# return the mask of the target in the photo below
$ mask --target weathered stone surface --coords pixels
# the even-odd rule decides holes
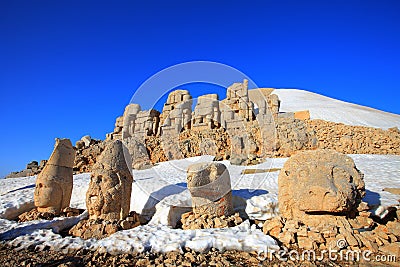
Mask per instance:
[[[186,230],[189,229],[199,229],[218,228],[233,227],[238,225],[242,223],[243,219],[239,216],[239,212],[229,216],[222,215],[222,216],[211,215],[206,213],[200,216],[199,214],[195,214],[192,212],[182,214],[181,222],[182,224],[182,229]]]
[[[304,121],[292,118],[279,118],[274,121],[276,122],[277,140],[272,140],[276,142],[276,146],[277,154],[279,155],[288,157],[301,150],[315,149],[317,144],[317,139],[315,138],[315,134],[312,130],[308,129],[307,125]]]
[[[398,127],[391,127],[393,128],[388,128],[388,131],[400,134],[400,129],[399,131]]]
[[[98,157],[100,156],[101,152],[103,152],[106,142],[100,141],[102,140],[91,139],[91,142],[89,147],[85,147],[83,143],[79,144],[77,144],[76,155],[73,170],[77,173],[91,172],[93,166],[96,162]],[[84,142],[82,141],[78,141],[77,143],[80,142]]]
[[[86,203],[90,218],[90,219],[119,220],[125,219],[129,212],[133,177],[128,167],[126,157],[129,157],[129,154],[120,140],[112,141],[108,144],[96,163],[93,167],[89,188],[86,194]]]
[[[85,135],[87,136],[83,136],[80,140],[84,142],[85,147],[89,147],[91,143],[91,141],[92,139],[90,135]]]
[[[38,162],[36,161],[31,161],[31,162],[27,164],[26,169],[37,169],[38,167]]]
[[[93,238],[100,239],[107,237],[121,230],[127,230],[139,226],[141,223],[142,218],[138,214],[134,212],[130,212],[130,214],[123,220],[111,220],[95,219],[83,220],[70,229],[69,234],[75,236],[85,239]]]
[[[368,205],[360,200],[365,195],[364,188],[363,176],[357,169],[353,161],[350,157],[331,150],[317,150],[311,151],[299,152],[289,159],[281,170],[278,180],[279,207],[281,215],[266,221],[263,226],[264,233],[271,235],[287,246],[292,248],[325,250],[329,249],[340,250],[369,250],[373,252],[384,251],[397,253],[397,244],[400,226],[399,218],[395,217],[385,225],[383,220],[375,221],[368,210]]]
[[[389,255],[393,255],[397,257],[397,259],[400,255],[400,242],[396,242],[394,243],[388,244],[383,246],[379,248],[379,251],[383,253],[388,256]]]
[[[191,127],[194,130],[201,131],[205,130],[212,129],[219,126],[220,122],[220,111],[218,98],[218,94],[209,94],[198,97],[196,106],[193,113]]]
[[[304,120],[309,120],[310,118],[310,112],[308,110],[304,110],[302,111],[298,111],[294,112],[294,117],[295,119]]]
[[[353,160],[347,156],[331,150],[316,150],[300,152],[291,157],[285,164],[279,175],[279,209],[282,216],[288,219],[294,218],[301,220],[308,216],[311,213],[349,213],[356,210],[358,205],[365,193],[363,177],[361,173],[356,167]]]
[[[132,168],[138,170],[146,169],[152,167],[147,149],[145,144],[141,142],[134,138],[126,138],[125,141],[126,144],[130,155],[131,155],[132,161]]]
[[[282,229],[284,225],[282,222],[282,218],[278,217],[275,217],[269,220],[266,220],[264,224],[263,225],[263,232],[277,238],[280,233],[281,233],[281,229]]]
[[[167,101],[164,105],[163,110],[160,116],[161,127],[160,132],[163,135],[170,135],[175,136],[179,134],[183,129],[189,129],[192,116],[192,97],[187,90],[175,90],[168,95]]]
[[[75,143],[75,147],[78,149],[81,149],[85,147],[85,142],[81,140],[79,140]]]
[[[44,212],[53,213],[57,215],[59,214],[61,210],[69,206],[72,192],[73,182],[73,167],[75,155],[75,152],[69,139],[56,139],[55,147],[47,163],[40,174],[37,177],[34,195],[34,202],[39,212]]]
[[[40,212],[35,208],[18,216],[18,222],[23,222],[35,220],[50,220],[54,219],[55,216],[56,218],[56,214],[47,212]],[[77,216],[82,213],[83,213],[84,210],[67,207],[63,209],[59,215],[62,217],[70,217]]]
[[[104,150],[93,167],[91,178],[86,196],[86,204],[89,215],[89,219],[80,222],[68,231],[71,235],[81,237],[85,239],[92,238],[103,238],[112,234],[120,230],[126,230],[140,225],[140,216],[134,212],[129,213],[133,178],[129,166],[132,164],[128,150],[120,140],[108,141]]]
[[[235,83],[228,87],[227,90],[226,99],[222,100],[223,104],[229,107],[229,112],[232,112],[235,118],[236,114],[241,118],[245,120],[245,121],[254,120],[254,103],[249,100],[248,89],[248,80],[244,79],[243,83]],[[224,107],[223,112],[228,112]],[[231,119],[236,120],[236,118]]]
[[[318,147],[322,149],[332,149],[345,154],[391,154],[400,155],[400,132],[393,130],[385,130],[377,128],[358,126],[344,125],[346,124],[325,121],[321,120],[309,120],[307,123],[314,131],[318,140],[317,143]]]
[[[140,105],[136,104],[131,104],[126,107],[124,114],[122,118],[122,126],[120,121],[116,121],[116,127],[113,134],[108,135],[108,140],[115,139],[121,139],[125,140],[128,138],[135,138],[140,141],[144,141],[145,137],[152,135],[157,135],[159,131],[160,116],[160,112],[154,109],[142,111]]]
[[[234,165],[246,165],[247,161],[248,158],[245,144],[246,140],[245,137],[241,136],[232,136],[231,140],[231,144],[230,163]]]
[[[189,166],[187,173],[187,181],[188,187],[192,196],[192,205],[194,214],[200,214],[198,215],[208,214],[212,216],[212,217],[225,215],[226,216],[233,214],[233,210],[231,186],[229,173],[225,166],[221,163],[215,162],[209,163],[200,163]]]

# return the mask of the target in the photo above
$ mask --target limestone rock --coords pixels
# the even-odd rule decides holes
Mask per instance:
[[[311,213],[349,213],[356,210],[358,205],[365,194],[363,175],[356,167],[353,160],[347,156],[331,150],[317,150],[300,152],[289,158],[280,172],[278,180],[278,187],[279,209],[282,216],[288,219],[302,219],[306,217]]]
[[[27,164],[26,169],[22,170],[23,171],[12,172],[4,177],[7,178],[16,178],[20,177],[33,176],[38,174],[42,171],[44,167],[47,162],[47,160],[41,160],[39,164],[38,165],[37,161],[32,161]]]
[[[102,140],[91,139],[91,144],[89,147],[85,147],[84,142],[82,141],[77,141],[76,148],[77,148],[76,153],[75,161],[73,170],[77,173],[91,172],[92,170],[93,165],[96,163],[97,159],[103,151],[105,146],[106,142],[100,141]]]
[[[40,166],[38,166],[38,162],[36,161],[31,161],[31,162],[27,164],[26,169],[36,169]]]
[[[379,248],[379,251],[387,255],[393,255],[397,257],[399,257],[400,255],[400,242],[396,242],[394,243],[388,244],[383,246]]]
[[[75,143],[75,147],[78,149],[81,149],[85,147],[85,142],[81,140],[79,140]]]
[[[40,212],[35,208],[18,216],[18,222],[23,222],[35,220],[53,220],[56,215],[57,214],[46,212]],[[62,210],[60,214],[61,217],[70,217],[77,216],[82,213],[84,212],[84,210],[67,207]]]
[[[192,212],[182,214],[181,221],[182,225],[182,229],[186,230],[189,229],[201,229],[218,228],[233,227],[238,225],[243,222],[242,218],[240,217],[238,213],[228,216],[218,216],[214,215],[204,214],[202,216],[196,215]]]
[[[85,135],[87,136],[83,136],[80,140],[80,141],[84,142],[85,147],[89,147],[91,143],[92,138],[91,137],[90,135]]]
[[[132,168],[138,170],[140,170],[152,167],[147,149],[145,144],[141,142],[134,138],[126,138],[125,141],[130,154],[132,159]]]
[[[340,123],[331,122],[320,120],[310,120],[306,123],[314,130],[317,140],[317,146],[322,149],[332,149],[345,154],[391,154],[400,155],[400,132],[393,128],[386,130],[371,127],[347,125]]]
[[[108,144],[95,165],[94,165],[88,190],[86,194],[86,203],[90,218],[91,219],[117,220],[121,219],[125,219],[129,212],[133,177],[128,167],[126,157],[130,156],[119,139],[115,141],[112,141]]]
[[[193,130],[201,131],[205,130],[212,129],[219,126],[220,120],[220,114],[219,103],[217,94],[209,94],[201,96],[197,99],[197,103],[193,113],[192,119],[191,126]]]
[[[393,128],[388,128],[388,131],[400,134],[400,129],[399,131],[398,127],[391,127]]]
[[[222,163],[216,162],[211,162],[209,163],[201,163],[190,165],[187,171],[187,182],[192,198],[192,205],[194,214],[209,214],[213,216],[221,216],[223,215],[228,216],[233,214],[232,194],[231,189],[231,183],[229,173],[226,167]]]
[[[70,229],[69,233],[70,235],[80,237],[84,239],[88,239],[92,238],[101,239],[109,236],[121,230],[127,230],[139,226],[141,222],[140,216],[134,212],[130,212],[130,214],[123,220],[111,220],[95,219],[83,220]]]
[[[309,110],[305,110],[301,111],[298,111],[294,112],[294,118],[297,119],[302,120],[306,120],[310,119],[310,114]]]
[[[179,134],[182,130],[188,128],[190,124],[192,117],[192,97],[187,90],[175,90],[168,95],[167,101],[164,105],[162,113],[160,115],[160,120],[161,126],[160,133],[164,135],[171,136],[175,136]]]
[[[246,165],[247,161],[247,156],[244,137],[240,136],[233,136],[231,139],[231,152],[230,163],[234,165]]]
[[[160,112],[154,109],[148,110],[141,110],[140,104],[130,104],[126,107],[122,118],[118,119],[115,124],[115,128],[113,133],[108,135],[107,138],[109,140],[114,140],[119,139],[124,140],[127,138],[135,138],[142,142],[146,136],[155,135],[159,134]]]
[[[57,215],[59,214],[61,210],[69,206],[72,192],[73,182],[73,167],[75,155],[75,152],[69,139],[56,139],[55,147],[47,163],[40,174],[37,177],[34,195],[34,202],[39,212],[44,212],[53,213]]]
[[[280,118],[275,121],[276,123],[277,139],[277,143],[276,148],[278,155],[287,156],[291,156],[296,152],[302,150],[312,149],[316,148],[317,143],[317,139],[315,138],[315,134],[313,130],[308,129],[307,124],[303,121],[298,119],[290,118]]]

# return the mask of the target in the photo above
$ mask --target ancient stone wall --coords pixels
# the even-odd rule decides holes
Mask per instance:
[[[125,108],[124,115],[117,119],[113,133],[107,135],[107,140],[123,139],[127,142],[133,138],[142,143],[148,143],[147,148],[150,152],[151,161],[159,161],[183,158],[200,154],[209,154],[227,158],[232,157],[237,164],[247,163],[248,159],[253,162],[256,157],[264,155],[270,155],[274,153],[276,135],[274,120],[278,118],[279,108],[279,100],[277,96],[272,94],[273,88],[263,88],[248,90],[248,81],[244,79],[243,83],[235,83],[227,88],[226,98],[219,102],[217,93],[200,96],[195,107],[192,112],[192,97],[187,90],[176,90],[170,93],[161,113],[155,110],[142,111],[139,104],[130,104]],[[242,147],[231,146],[239,142],[230,143],[232,137],[240,141]],[[258,135],[250,134],[249,129],[261,128]],[[225,145],[221,145],[221,139],[226,141]],[[192,135],[187,137],[188,131]],[[231,137],[218,135],[217,133]]]

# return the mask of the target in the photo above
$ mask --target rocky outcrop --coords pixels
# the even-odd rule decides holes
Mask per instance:
[[[18,216],[18,222],[23,222],[35,220],[51,220],[55,218],[57,214],[46,212],[40,212],[35,208],[28,212],[26,212]],[[59,215],[61,217],[70,217],[77,216],[84,212],[84,210],[80,209],[70,208],[72,207],[68,207],[63,209]]]
[[[80,140],[76,142],[76,156],[73,169],[75,173],[80,173],[91,172],[94,164],[96,163],[97,159],[103,151],[105,146],[105,142],[100,140],[92,139],[91,137],[91,142],[86,145],[84,141]]]
[[[354,126],[320,120],[311,120],[307,122],[309,126],[315,132],[318,147],[322,149],[333,149],[339,152],[347,154],[391,154],[400,155],[400,133],[397,128],[393,128],[386,130],[376,128],[360,126]]]
[[[38,163],[37,161],[32,161],[27,164],[26,169],[22,170],[23,171],[12,172],[6,176],[4,177],[7,178],[16,178],[20,177],[33,176],[39,174],[43,169],[47,162],[47,160],[41,160],[39,164]]]
[[[347,218],[342,216],[324,215],[320,219],[316,218],[314,225],[310,225],[296,219],[286,219],[282,217],[276,217],[265,222],[263,228],[264,233],[274,237],[281,243],[287,247],[295,249],[333,250],[338,251],[343,250],[344,254],[347,250],[351,251],[368,250],[373,253],[384,253],[387,255],[397,255],[400,248],[399,239],[400,241],[400,221],[396,218],[392,221],[387,222],[387,224],[383,224],[376,222],[370,217],[370,212],[363,211],[353,218]]]
[[[117,231],[126,230],[139,226],[141,223],[142,218],[136,213],[133,210],[125,219],[121,220],[113,220],[111,221],[99,219],[93,220],[83,220],[70,229],[69,233],[70,235],[80,237],[84,239],[88,239],[92,238],[101,239],[109,236],[117,232]]]
[[[317,146],[317,140],[314,132],[312,129],[308,129],[307,124],[303,121],[298,119],[290,118],[277,118],[276,123],[277,139],[275,140],[276,144],[275,151],[276,151],[275,155],[287,157],[293,155],[296,151],[315,149]]]
[[[223,216],[211,216],[208,214],[196,214],[192,212],[188,212],[181,215],[183,216],[181,218],[182,229],[187,230],[201,229],[218,228],[233,227],[238,225],[242,223],[243,219],[239,216],[239,212],[229,216],[221,215]]]

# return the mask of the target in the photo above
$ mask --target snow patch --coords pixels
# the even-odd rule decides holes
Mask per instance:
[[[275,89],[272,93],[277,95],[281,101],[280,111],[285,112],[291,112],[305,110],[309,110],[311,119],[317,119],[353,125],[387,129],[387,128],[396,127],[400,128],[400,115],[386,112],[371,108],[346,102],[338,100],[314,93],[303,90],[295,89]]]

